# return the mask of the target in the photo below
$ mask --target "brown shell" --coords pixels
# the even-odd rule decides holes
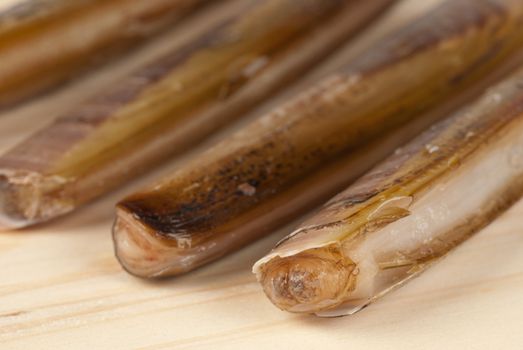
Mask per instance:
[[[192,249],[227,240],[216,257],[236,248],[235,241],[249,242],[291,220],[341,188],[328,184],[345,185],[358,173],[354,171],[343,174],[346,181],[335,182],[331,167],[363,146],[416,119],[423,112],[466,89],[523,47],[523,4],[516,0],[449,0],[427,15],[392,33],[339,71],[210,150],[191,164],[155,186],[155,190],[134,194],[118,204],[120,214],[134,219],[145,232],[173,250],[184,251],[177,243],[177,236],[190,240]],[[176,273],[163,268],[162,274]],[[123,252],[119,259],[125,263]],[[171,265],[176,266],[177,262],[174,258]]]
[[[448,119],[437,124],[408,144],[327,203],[320,211],[298,227],[294,232],[276,246],[271,253],[256,263],[254,269],[268,297],[280,308],[295,312],[318,312],[322,315],[344,315],[358,310],[424,271],[433,262],[491,222],[523,195],[523,142],[521,137],[523,129],[523,70],[519,70],[507,80],[491,89],[480,99]],[[408,251],[385,250],[386,239],[373,244],[375,251],[369,252],[381,270],[396,269],[396,274],[382,290],[377,290],[367,299],[352,299],[351,292],[357,286],[359,277],[349,275],[358,268],[348,252],[372,237],[375,232],[416,213],[416,203],[439,184],[445,189],[452,179],[460,178],[468,182],[475,164],[492,165],[481,155],[495,151],[498,168],[493,172],[499,172],[510,169],[503,183],[495,182],[489,188],[489,179],[485,179],[483,188],[474,187],[474,191],[480,191],[486,194],[479,203],[463,194],[458,205],[473,208],[451,224],[446,224],[441,231],[434,230],[430,239],[426,237]],[[310,271],[317,271],[320,263],[331,266],[332,272],[311,282],[297,272],[300,266],[307,266]],[[398,240],[415,235],[403,223],[394,239]],[[325,251],[346,264],[334,270],[333,258],[325,259]],[[297,285],[303,290],[315,290],[308,298],[293,292]],[[406,208],[394,204],[384,209],[384,204],[408,198]],[[336,300],[331,296],[333,287],[351,285],[336,293]],[[292,280],[294,284],[281,285],[280,280]],[[442,203],[430,203],[432,210]],[[454,206],[451,210],[461,209]],[[455,197],[457,193],[448,193]],[[439,221],[445,219],[437,216]]]
[[[389,4],[389,0],[374,1],[370,4],[358,4],[353,0],[309,0],[305,1],[283,0],[251,0],[241,2],[220,22],[187,44],[146,65],[42,129],[0,157],[0,190],[3,194],[0,214],[0,222],[6,226],[22,226],[49,219],[62,214],[142,173],[166,158],[182,151],[236,118],[295,79],[335,49],[355,31]],[[346,23],[340,23],[341,19],[352,19]]]
[[[152,0],[144,1],[122,0],[39,0],[20,2],[0,12],[0,61],[4,62],[0,68],[0,108],[9,107],[26,99],[45,92],[104,62],[108,61],[126,52],[175,22],[205,1],[201,0]],[[44,42],[51,42],[60,50],[49,50],[49,46],[42,48]],[[80,27],[82,31],[81,38],[77,32]]]

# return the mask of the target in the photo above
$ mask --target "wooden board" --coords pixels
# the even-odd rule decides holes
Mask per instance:
[[[184,163],[183,157],[133,184],[62,219],[25,231],[0,233],[0,349],[343,349],[521,349],[523,345],[523,302],[520,298],[523,292],[523,202],[420,277],[357,315],[339,319],[322,319],[285,313],[272,306],[264,296],[250,271],[252,263],[267,252],[290,228],[284,229],[225,259],[180,278],[159,282],[142,281],[124,273],[113,257],[110,230],[115,200],[150,180]],[[0,116],[0,150],[6,148],[106,84],[148,58],[188,37],[211,18],[205,14],[175,30],[124,62],[119,62],[62,91]],[[367,32],[343,53],[344,59],[364,48],[374,38],[417,12],[427,10],[438,1],[409,0],[397,7],[381,21],[379,26]],[[259,109],[269,109],[277,99]],[[210,139],[201,149],[215,141]]]

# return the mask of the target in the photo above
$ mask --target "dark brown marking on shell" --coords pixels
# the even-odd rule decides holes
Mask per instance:
[[[337,212],[364,203],[360,199],[365,198],[369,200],[393,188],[398,188],[426,174],[436,168],[450,167],[449,162],[452,157],[459,154],[464,157],[483,145],[490,136],[523,114],[523,95],[519,96],[516,95],[498,107],[496,117],[477,118],[460,126],[458,121],[461,117],[460,113],[439,123],[419,136],[402,149],[402,153],[392,155],[383,163],[364,176],[348,189],[341,193],[326,204],[324,212]],[[441,148],[433,155],[425,153],[426,144],[436,143]],[[398,170],[404,170],[409,169],[402,175],[397,175]],[[441,144],[442,137],[448,137],[447,142]],[[518,88],[518,83],[514,82],[514,87]],[[473,137],[466,137],[472,133]],[[469,150],[464,151],[467,145]],[[356,211],[353,215],[357,215]]]
[[[187,194],[172,193],[168,191],[138,194],[124,200],[120,205],[135,213],[141,221],[159,233],[175,234],[178,230],[189,232],[195,236],[210,235],[212,230],[225,224],[232,218],[245,213],[259,203],[276,194],[280,194],[282,189],[295,182],[298,178],[307,177],[316,170],[318,166],[346,155],[356,148],[360,144],[348,141],[346,135],[326,138],[314,148],[301,153],[297,151],[292,143],[286,142],[285,135],[294,126],[291,122],[272,131],[271,138],[279,147],[271,154],[262,149],[267,146],[262,142],[260,152],[253,152],[253,148],[245,148],[235,154],[233,159],[221,159],[219,165],[214,165],[190,177],[191,182],[204,183],[207,177],[212,179],[210,190],[201,190],[204,186]],[[378,70],[393,64],[395,60],[401,60],[464,33],[470,28],[481,28],[494,16],[506,17],[505,9],[486,0],[464,0],[447,3],[435,11],[428,17],[420,19],[415,25],[409,26],[401,32],[400,39],[395,39],[374,54],[364,55],[354,64],[354,70]],[[382,176],[390,176],[408,157],[408,153],[391,158],[385,165],[368,176],[376,178],[350,194],[337,197],[338,205],[350,207],[374,196],[393,186],[397,186],[416,175],[414,172],[391,183],[381,183]],[[304,116],[298,122],[314,123],[315,119],[324,117],[328,111],[321,100],[325,91],[318,89],[292,102],[292,106],[286,109],[286,114],[299,113]],[[256,180],[258,184],[254,196],[243,196],[236,190],[243,182]],[[443,155],[436,154],[432,156],[439,164],[447,160]],[[467,14],[463,21],[455,14],[463,11]],[[354,138],[359,140],[362,130],[354,130]],[[481,57],[480,62],[485,63],[491,54]],[[413,35],[425,38],[414,40]],[[184,188],[181,183],[174,187]],[[361,61],[368,62],[361,67]],[[269,160],[268,153],[275,160]],[[440,20],[432,19],[437,15]],[[418,169],[419,174],[425,170]],[[400,50],[403,44],[406,48]],[[374,187],[368,183],[375,183]]]
[[[210,31],[179,49],[145,66],[117,83],[108,93],[98,95],[85,102],[72,111],[57,118],[50,126],[40,130],[31,137],[16,146],[0,157],[0,167],[31,170],[36,171],[41,170],[42,166],[61,156],[65,152],[75,143],[84,139],[101,124],[112,118],[114,113],[120,108],[130,103],[146,90],[182,64],[195,53],[203,49],[212,47],[223,41],[228,41],[226,27],[234,22],[234,18],[230,18],[219,24]],[[34,158],[34,154],[40,154],[38,158]],[[29,157],[24,157],[25,153]]]
[[[0,167],[22,169],[34,171],[42,171],[45,164],[52,163],[54,159],[58,159],[76,143],[85,139],[102,124],[111,119],[118,110],[136,99],[151,86],[182,65],[195,54],[201,51],[226,46],[230,43],[234,42],[236,34],[234,28],[236,23],[244,20],[242,14],[231,16],[183,47],[151,63],[120,81],[106,93],[98,95],[79,106],[75,110],[60,117],[48,127],[41,130],[28,139],[13,148],[0,158]],[[315,6],[309,5],[299,9],[298,15],[309,13],[309,21],[318,24],[321,18],[334,14],[334,10],[340,7],[346,0],[330,0],[328,4],[320,6],[319,2],[314,2]],[[256,11],[256,8],[266,4],[262,1],[252,1],[245,4],[243,12]],[[274,54],[276,48],[264,53],[268,56]],[[288,6],[294,10],[295,5],[289,2]],[[245,181],[259,181],[256,179],[245,179]],[[287,16],[283,10],[281,16]],[[296,30],[296,34],[304,30]],[[35,153],[40,156],[34,158]],[[212,193],[209,198],[213,197]]]

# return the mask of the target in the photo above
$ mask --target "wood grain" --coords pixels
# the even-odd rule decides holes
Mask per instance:
[[[523,293],[523,201],[419,278],[353,317],[322,319],[285,313],[273,307],[265,297],[250,270],[252,263],[267,252],[288,230],[284,229],[229,257],[181,278],[152,283],[136,279],[123,272],[113,257],[110,229],[113,217],[113,207],[118,198],[166,172],[177,167],[216,139],[226,136],[224,132],[185,157],[180,158],[129,186],[63,219],[24,231],[0,233],[0,349],[11,349],[281,349],[519,349],[523,343],[523,302],[520,297]],[[62,91],[0,117],[0,150],[8,147],[40,125],[49,121],[59,112],[69,108],[140,61],[163,50],[163,44],[175,38],[184,38],[208,18],[204,12],[194,23],[175,30],[142,52]],[[428,9],[439,0],[423,1],[409,0],[402,3],[383,19],[379,27],[370,31],[326,65],[331,66],[362,49],[374,38],[416,12]],[[302,82],[259,109],[254,116],[314,79],[314,73]]]

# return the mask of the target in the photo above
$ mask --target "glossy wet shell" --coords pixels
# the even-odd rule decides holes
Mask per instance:
[[[472,154],[482,147],[487,147],[490,139],[511,124],[520,121],[523,110],[523,71],[507,82],[488,91],[477,103],[435,126],[404,147],[399,149],[382,164],[367,174],[346,190],[329,201],[319,213],[301,225],[296,234],[280,242],[276,250],[285,250],[292,246],[298,246],[305,240],[325,244],[331,241],[337,242],[353,238],[352,235],[362,232],[361,227],[372,221],[372,213],[376,212],[383,204],[399,198],[413,198],[407,207],[430,186],[431,181],[459,167]],[[343,227],[343,229],[330,230],[333,234],[328,238],[322,235],[322,231],[327,232],[331,228]],[[402,207],[394,204],[395,208]]]
[[[252,221],[258,207],[263,207],[267,210],[278,210],[269,203],[281,202],[287,190],[331,162],[353,151],[367,142],[411,120],[430,107],[465,88],[521,47],[523,43],[523,29],[520,25],[523,18],[523,4],[517,1],[484,1],[461,0],[447,2],[427,16],[391,35],[336,74],[244,129],[205,154],[192,164],[165,180],[152,191],[136,194],[122,201],[119,205],[134,213],[139,220],[157,234],[174,235],[178,232],[191,233],[194,245]],[[260,228],[253,236],[269,231],[273,226]],[[418,35],[414,41],[412,32]]]
[[[337,47],[344,40],[388,5],[390,0],[382,0],[356,6],[355,0],[303,1],[277,0],[265,1],[251,0],[242,2],[216,25],[192,41],[139,69],[95,97],[82,104],[15,147],[0,158],[0,181],[11,199],[4,200],[12,213],[17,211],[22,223],[25,215],[27,223],[42,221],[70,210],[147,170],[167,157],[177,154],[236,118],[295,79]],[[15,184],[12,178],[24,177],[40,178],[51,186],[30,191],[37,194],[42,208],[28,211],[21,197],[24,190]],[[338,25],[343,18],[353,20],[334,29],[327,20],[336,19]],[[253,190],[244,186],[244,192]],[[22,213],[34,213],[31,217]]]
[[[204,3],[204,0],[154,0],[146,1],[120,0],[82,0],[76,1],[54,0],[39,0],[35,1],[23,1],[5,8],[0,3],[0,60],[3,64],[0,68],[0,108],[6,108],[36,95],[44,93],[93,67],[109,60],[137,45],[179,19],[198,5]],[[48,49],[50,42],[61,49],[54,51]]]
[[[411,251],[392,251],[390,256],[382,256],[377,251],[366,252],[375,259],[379,256],[378,266],[381,270],[396,269],[405,275],[391,280],[390,285],[363,300],[356,302],[357,310],[404,283],[427,268],[431,262],[445,255],[453,248],[489,223],[511,206],[523,193],[523,180],[521,173],[523,158],[521,135],[523,128],[523,69],[509,79],[490,90],[475,103],[435,126],[395,153],[384,162],[326,204],[322,210],[301,225],[295,232],[279,243],[271,253],[256,263],[253,269],[270,299],[278,306],[294,312],[300,305],[286,306],[286,290],[277,295],[266,291],[271,284],[267,277],[282,274],[282,265],[286,265],[285,274],[291,280],[294,266],[304,264],[301,257],[314,252],[328,251],[331,246],[338,247],[337,254],[348,260],[358,256],[359,246],[370,240],[373,248],[386,250],[387,240],[377,241],[376,233],[394,223],[400,225],[401,219],[416,214],[416,204],[427,192],[440,193],[454,179],[461,177],[464,182],[464,176],[478,176],[477,171],[471,175],[467,170],[487,168],[489,158],[501,164],[499,171],[507,174],[502,182],[495,182],[489,190],[489,178],[484,181],[485,189],[478,187],[476,178],[475,192],[485,191],[482,203],[475,203],[474,199],[462,198],[463,205],[470,209],[467,217],[460,217],[454,226],[439,225],[447,229],[428,239],[415,238],[415,233],[408,230],[406,225],[396,227],[396,232],[402,234],[386,237],[397,240],[406,237],[421,244]],[[316,300],[315,307],[307,303],[307,311],[324,312],[326,299]],[[433,203],[429,210],[432,220],[446,220],[436,214],[439,203]],[[417,224],[416,229],[429,233],[432,227],[425,227],[417,218],[412,221]],[[350,291],[341,297],[340,305],[354,299]],[[325,315],[341,315],[351,312],[342,308],[338,311],[328,311]],[[358,278],[351,280],[357,289]],[[489,157],[481,159],[482,154],[494,154]],[[453,192],[445,196],[458,196]],[[321,281],[316,281],[314,285],[321,285]],[[439,183],[439,191],[434,190]],[[319,291],[322,296],[327,291]],[[356,261],[356,270],[360,262]],[[374,278],[368,275],[367,280]]]

